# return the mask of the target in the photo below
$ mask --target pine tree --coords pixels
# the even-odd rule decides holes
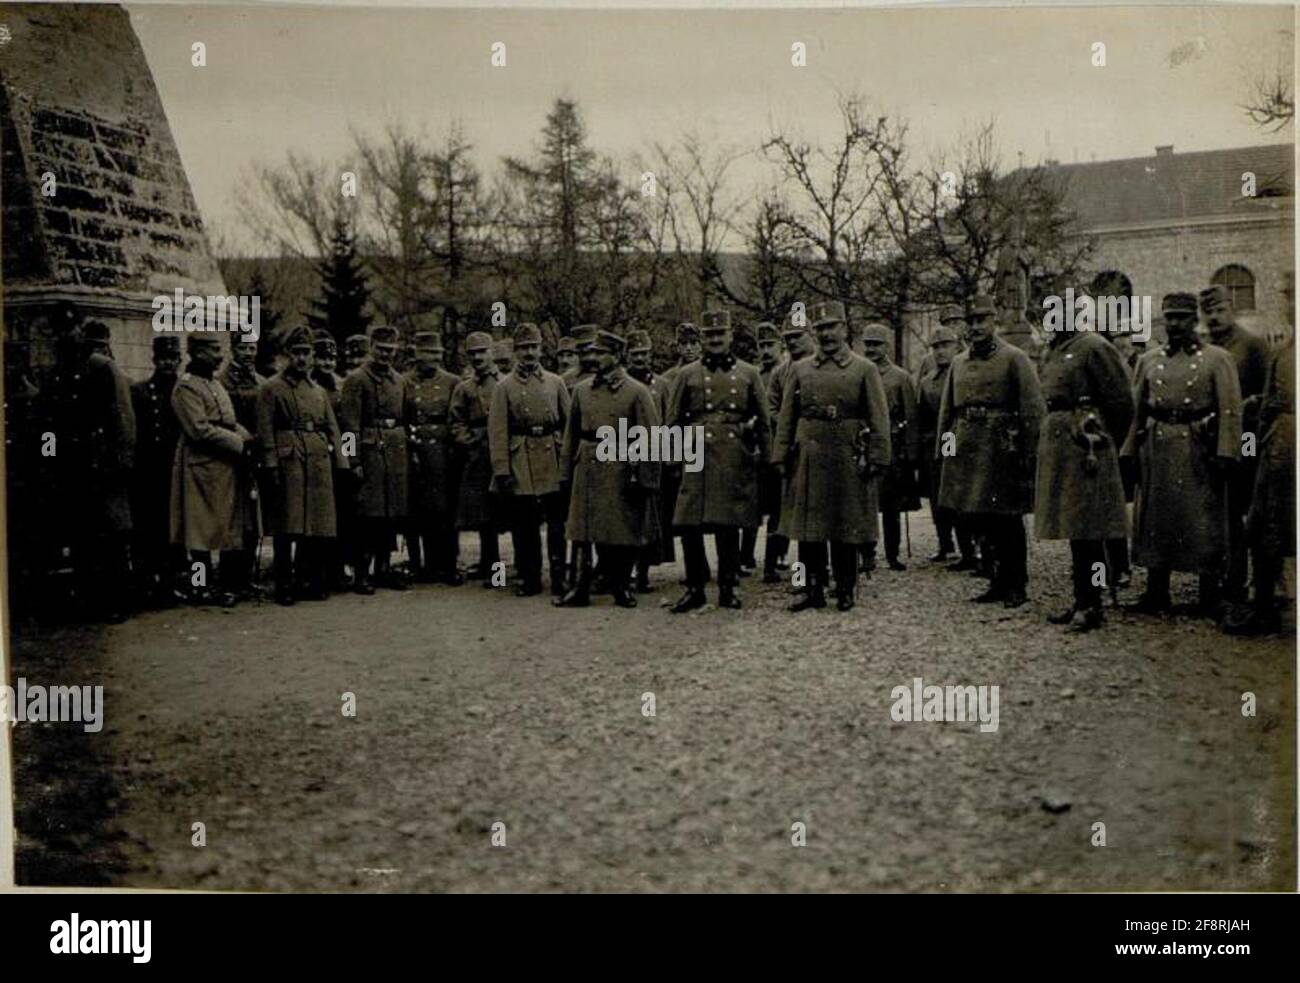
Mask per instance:
[[[277,307],[277,300],[272,289],[267,282],[260,264],[253,270],[244,293],[259,298],[260,319],[256,368],[261,375],[268,376],[274,373],[274,357],[278,350],[279,340],[278,327],[283,318],[283,312]]]
[[[346,215],[341,212],[335,218],[330,253],[317,267],[322,281],[322,295],[312,302],[313,311],[307,315],[308,322],[315,331],[326,331],[333,336],[341,348],[349,335],[366,332],[374,317],[367,311],[370,293],[365,272],[357,253],[355,238]]]

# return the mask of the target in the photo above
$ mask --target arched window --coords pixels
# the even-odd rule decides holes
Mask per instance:
[[[1121,272],[1112,270],[1102,272],[1096,275],[1091,282],[1090,289],[1094,297],[1106,296],[1117,297],[1132,297],[1132,285],[1128,277]]]
[[[1226,287],[1231,297],[1235,311],[1255,311],[1255,277],[1246,267],[1236,264],[1230,264],[1219,269],[1210,280],[1212,284]]]

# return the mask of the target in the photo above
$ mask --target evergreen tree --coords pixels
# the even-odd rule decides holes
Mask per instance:
[[[274,292],[266,280],[262,269],[260,265],[254,268],[243,294],[259,298],[260,321],[256,365],[257,371],[266,377],[274,373],[274,357],[278,351],[280,338],[278,327],[283,318],[283,312],[279,310]]]
[[[341,210],[335,218],[329,254],[316,266],[322,281],[322,295],[312,302],[313,310],[307,316],[308,322],[315,331],[326,331],[333,336],[341,349],[348,335],[366,332],[374,317],[367,311],[370,293],[365,271],[357,254],[355,238],[346,215]]]

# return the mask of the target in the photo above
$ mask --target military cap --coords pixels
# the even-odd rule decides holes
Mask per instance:
[[[440,333],[436,331],[420,331],[415,333],[414,338],[414,347],[418,350],[435,350],[439,351],[443,350],[443,343]]]
[[[1195,317],[1198,313],[1197,298],[1189,292],[1176,292],[1164,295],[1162,299],[1161,312],[1164,317],[1172,316],[1176,317],[1187,316]]]
[[[312,337],[310,329],[305,325],[298,324],[292,327],[286,332],[282,344],[283,351],[289,351],[296,347],[312,347]]]
[[[702,313],[700,325],[702,331],[708,331],[727,330],[731,328],[730,312],[725,310],[709,310]]]
[[[572,352],[576,349],[574,338],[570,336],[562,336],[557,340],[556,349],[557,354],[563,352]]]
[[[492,347],[492,338],[487,332],[477,331],[469,334],[466,340],[466,350],[470,352],[475,351],[490,350]]]
[[[593,343],[598,329],[597,324],[583,324],[574,327],[572,335],[576,349]]]
[[[892,330],[886,325],[879,322],[873,322],[866,325],[863,330],[863,341],[868,342],[889,343],[892,339]]]
[[[215,334],[193,333],[186,336],[186,351],[191,352],[202,348],[220,350],[222,347],[221,338]]]
[[[594,343],[597,348],[616,354],[621,354],[627,346],[627,340],[623,337],[610,331],[600,330],[596,334]]]
[[[809,319],[812,327],[815,328],[830,324],[843,323],[847,320],[843,303],[836,301],[827,301],[814,304],[809,313]]]
[[[941,324],[931,332],[930,343],[931,347],[945,343],[959,343],[959,338],[956,332],[951,328]]]
[[[970,307],[970,316],[973,318],[985,316],[992,317],[996,317],[998,312],[994,299],[990,296],[981,294],[974,297],[971,302]]]
[[[386,325],[379,325],[374,327],[370,331],[369,336],[371,344],[384,344],[397,345],[401,339],[397,328]]]
[[[541,344],[542,339],[540,330],[535,323],[524,322],[519,324],[516,328],[513,337],[513,345],[534,344]]]
[[[692,322],[687,321],[679,324],[676,329],[675,336],[676,343],[680,344],[688,342],[698,342],[700,338],[699,328]]]
[[[1222,285],[1214,285],[1200,291],[1199,298],[1201,312],[1208,312],[1222,307],[1232,307],[1232,302],[1228,290]]]
[[[313,348],[317,354],[328,354],[332,355],[337,354],[337,345],[333,336],[328,333],[323,331],[319,331],[314,335],[313,342]]]
[[[491,347],[493,360],[497,359],[513,357],[513,342],[509,339],[498,339],[493,342]]]
[[[180,337],[174,334],[156,334],[152,340],[152,349],[155,355],[170,355],[179,354],[181,349]]]
[[[626,340],[626,344],[628,352],[651,350],[653,346],[649,333],[641,329],[635,329],[627,333]]]
[[[89,341],[101,341],[106,342],[111,340],[111,331],[109,327],[101,321],[95,320],[89,320],[83,326],[83,331],[85,339]]]
[[[965,321],[966,317],[965,313],[959,305],[951,304],[943,306],[940,310],[938,318],[941,325],[945,325],[951,321]]]
[[[349,336],[345,340],[345,348],[348,353],[364,353],[368,351],[370,343],[369,338],[363,334],[354,334]]]
[[[780,333],[774,324],[770,322],[764,321],[756,325],[755,331],[756,337],[759,342],[766,341],[780,341]]]

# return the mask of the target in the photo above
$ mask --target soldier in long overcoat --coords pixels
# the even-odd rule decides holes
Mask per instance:
[[[170,540],[170,514],[171,475],[180,429],[171,401],[172,391],[177,381],[181,355],[180,337],[175,334],[160,334],[153,337],[152,352],[154,371],[149,378],[132,385],[131,396],[138,431],[132,487],[133,559],[136,583],[143,603],[168,605],[174,602],[174,581],[183,561],[183,553]]]
[[[879,501],[887,565],[895,571],[906,569],[900,558],[902,513],[919,509],[916,475],[920,446],[920,434],[915,386],[909,374],[893,362],[889,352],[893,344],[892,331],[884,323],[870,323],[863,328],[864,355],[879,371],[889,411],[893,460],[879,480]],[[874,568],[876,546],[870,542],[866,548],[867,568]]]
[[[415,363],[406,376],[406,419],[410,452],[410,521],[406,537],[412,568],[421,582],[438,582],[453,586],[463,583],[463,578],[456,569],[457,541],[455,506],[458,477],[451,427],[450,412],[452,396],[461,379],[442,366],[445,352],[440,334],[434,331],[422,331],[415,335]]]
[[[196,567],[191,577],[191,599],[201,603],[213,598],[228,608],[239,599],[234,589],[242,583],[243,569],[227,570],[226,558],[232,553],[237,561],[245,549],[246,510],[254,504],[240,492],[246,488],[238,476],[246,446],[255,438],[237,419],[230,396],[214,375],[223,358],[219,337],[194,333],[187,338],[188,370],[179,378],[170,398],[183,435],[177,445],[172,473],[171,514],[171,541],[188,550]],[[221,553],[221,591],[214,596],[207,581],[213,551]]]
[[[989,589],[974,599],[981,604],[1002,601],[1007,608],[1026,603],[1027,549],[1023,515],[1033,510],[1034,463],[1043,408],[1037,375],[1026,353],[994,336],[996,309],[991,298],[980,296],[973,300],[968,331],[969,349],[954,358],[941,401],[936,452],[942,459],[939,503],[968,517],[984,537],[985,550],[992,553],[993,579]]]
[[[348,586],[346,574],[346,562],[354,553],[352,538],[354,509],[353,505],[354,485],[349,472],[336,471],[333,477],[333,484],[336,514],[336,537],[324,545],[327,554],[327,587],[331,590],[341,590]],[[338,346],[333,336],[324,331],[317,331],[313,338],[312,381],[324,390],[337,422],[341,417],[341,401],[344,378],[336,372],[338,361]]]
[[[1225,286],[1215,285],[1201,291],[1199,301],[1209,340],[1215,346],[1224,350],[1232,359],[1236,367],[1242,403],[1241,422],[1243,433],[1252,433],[1259,437],[1258,414],[1270,359],[1270,348],[1267,340],[1237,324],[1233,302]],[[1228,498],[1228,539],[1226,565],[1222,588],[1223,600],[1234,603],[1245,601],[1248,575],[1248,545],[1245,539],[1245,520],[1251,505],[1258,457],[1242,455],[1229,477]]]
[[[1169,340],[1140,359],[1134,386],[1137,412],[1123,452],[1139,460],[1139,479],[1135,507],[1134,562],[1148,568],[1147,587],[1133,609],[1146,613],[1162,613],[1170,609],[1170,571],[1175,570],[1199,573],[1200,611],[1211,616],[1218,613],[1220,581],[1228,547],[1228,482],[1241,450],[1241,400],[1236,368],[1230,355],[1213,345],[1202,345],[1196,336],[1197,298],[1188,292],[1165,295],[1161,305]]]
[[[620,426],[653,428],[661,423],[651,390],[629,376],[619,362],[626,346],[625,339],[608,331],[598,331],[591,351],[598,371],[575,387],[567,421],[561,457],[561,478],[571,486],[567,530],[569,540],[597,547],[608,586],[617,606],[629,608],[637,605],[627,582],[637,555],[653,534],[655,503],[652,496],[659,486],[660,462],[605,455],[600,449],[609,446],[611,433],[617,435]],[[577,551],[577,568],[570,591],[553,602],[560,607],[580,607],[589,605],[592,575],[591,550],[583,548]]]
[[[698,360],[702,352],[699,329],[692,321],[678,323],[674,333],[674,345],[678,360],[660,375],[666,395],[670,395],[676,377],[683,367]],[[666,463],[661,470],[661,483],[660,496],[664,513],[668,520],[663,533],[671,555],[675,558],[676,550],[673,541],[678,533],[672,523],[682,479],[682,469],[680,465]],[[704,574],[706,584],[713,578],[706,557]],[[668,406],[666,397],[662,411],[666,419]]]
[[[382,325],[370,329],[370,358],[346,377],[341,398],[343,432],[352,438],[357,453],[351,465],[356,484],[357,551],[354,555],[355,591],[373,595],[376,583],[394,590],[406,589],[405,581],[391,568],[391,551],[396,533],[403,527],[408,515],[409,478],[407,433],[405,419],[405,382],[392,366],[398,350],[400,336],[396,328]],[[371,560],[374,564],[374,580],[370,575]]]
[[[854,607],[858,549],[876,538],[878,502],[877,478],[893,460],[887,401],[876,365],[848,348],[845,309],[839,301],[814,304],[809,314],[818,339],[818,354],[794,363],[783,388],[782,402],[772,460],[788,475],[782,529],[800,544],[800,562],[804,563],[809,579],[808,592],[789,609],[794,612],[825,607],[826,543],[830,543],[830,563],[836,582],[838,609],[844,612]]]
[[[466,338],[466,350],[470,360],[470,376],[459,382],[453,393],[449,410],[452,434],[460,456],[460,480],[457,499],[456,526],[457,530],[476,530],[480,538],[480,562],[468,575],[471,579],[483,579],[485,587],[490,587],[494,565],[500,561],[498,538],[499,508],[492,491],[492,467],[487,429],[492,397],[499,378],[491,359],[492,339],[486,332],[473,332]]]
[[[326,546],[337,536],[334,473],[348,469],[340,432],[327,392],[310,379],[312,344],[309,328],[299,325],[288,332],[283,345],[290,362],[261,388],[258,406],[258,446],[261,457],[264,523],[274,538],[276,601],[286,605],[294,603],[300,593],[309,600],[322,600],[327,596],[326,569],[330,556]]]
[[[230,358],[217,377],[229,396],[238,422],[253,435],[254,440],[237,466],[238,493],[247,503],[240,509],[245,525],[243,550],[232,551],[222,557],[223,571],[228,568],[231,576],[225,580],[230,589],[240,594],[248,594],[251,590],[261,532],[259,491],[256,484],[258,452],[256,445],[257,433],[257,408],[260,389],[268,380],[255,370],[259,345],[254,341],[244,341],[235,335],[232,339]]]
[[[1233,634],[1258,634],[1280,630],[1280,619],[1273,600],[1284,557],[1294,557],[1296,552],[1295,383],[1295,343],[1293,335],[1272,353],[1258,418],[1260,436],[1255,490],[1246,526],[1247,541],[1252,551],[1254,595],[1250,604],[1236,607],[1225,620],[1224,629]]]
[[[961,336],[965,331],[965,314],[958,305],[948,305],[940,311],[940,324],[932,333],[929,341],[930,349],[917,381],[917,416],[920,433],[919,454],[920,482],[927,497],[938,540],[938,550],[927,559],[932,563],[943,563],[956,551],[959,555],[957,562],[944,568],[950,570],[973,570],[977,567],[974,540],[966,524],[958,521],[958,514],[939,505],[939,481],[941,473],[941,459],[936,456],[938,415],[949,368],[961,345]]]
[[[499,378],[492,396],[488,425],[489,445],[493,476],[511,531],[518,580],[516,596],[532,596],[541,592],[542,563],[540,525],[545,523],[552,595],[559,597],[566,593],[563,498],[560,492],[560,448],[569,410],[570,393],[560,377],[541,368],[541,333],[535,324],[523,323],[517,327],[513,337],[515,360],[514,369]]]
[[[1100,568],[1113,578],[1115,571],[1107,569],[1105,542],[1127,535],[1126,505],[1118,455],[1132,422],[1133,402],[1127,371],[1119,351],[1095,331],[1062,329],[1050,333],[1042,364],[1041,387],[1047,410],[1039,435],[1035,504],[1036,531],[1039,538],[1070,540],[1074,599],[1068,610],[1049,618],[1053,623],[1068,625],[1071,632],[1087,632],[1102,624],[1102,585],[1096,575]]]
[[[671,531],[672,517],[670,508],[662,492],[665,469],[660,469],[660,489],[652,494],[653,505],[647,545],[640,551],[635,567],[636,575],[635,586],[638,593],[650,592],[649,567],[657,564],[674,562],[676,558]],[[653,348],[649,332],[638,329],[627,332],[627,374],[648,388],[662,420],[667,410],[668,386],[663,377],[653,371],[651,360]]]
[[[787,315],[781,329],[785,356],[773,370],[766,382],[766,397],[773,439],[778,425],[784,388],[795,363],[814,354],[818,344],[806,324],[806,316],[801,314],[800,323],[795,325],[792,315]],[[784,527],[786,507],[789,500],[789,474],[782,474],[778,465],[772,464],[771,468],[777,472],[778,490],[777,512],[769,521],[769,542],[775,537],[782,554],[787,553],[790,537]],[[764,583],[775,583],[781,581],[777,570],[779,563],[774,561],[772,570],[768,571],[765,558]],[[822,576],[824,583],[829,577],[829,569],[825,569]],[[807,560],[800,555],[799,561],[807,567]],[[806,592],[806,585],[798,589]]]
[[[784,560],[788,543],[776,530],[779,524],[781,479],[777,469],[769,462],[763,462],[760,473],[759,504],[760,520],[767,524],[763,568],[763,583],[778,583],[777,563]],[[774,323],[764,321],[754,327],[757,350],[759,376],[763,389],[765,402],[769,410],[769,422],[774,427],[776,420],[768,394],[774,374],[783,361],[780,331]],[[742,538],[741,556],[742,572],[754,568],[756,564],[755,550],[758,529],[746,529]]]
[[[771,432],[764,390],[755,366],[738,360],[731,352],[732,334],[729,311],[706,311],[700,320],[705,354],[698,360],[680,368],[671,385],[666,423],[671,426],[704,428],[701,470],[684,470],[674,512],[674,524],[681,535],[687,575],[687,590],[671,610],[677,614],[704,606],[706,576],[704,535],[712,533],[718,557],[719,607],[738,608],[740,530],[758,523],[759,474],[770,453]]]

